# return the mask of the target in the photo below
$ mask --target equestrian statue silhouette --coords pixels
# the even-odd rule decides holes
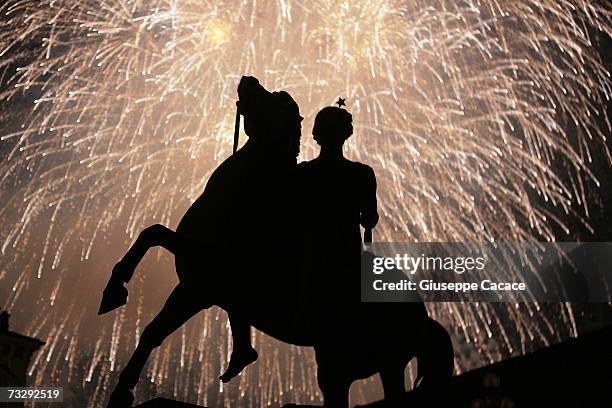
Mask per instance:
[[[322,151],[317,159],[298,165],[302,118],[297,104],[287,92],[267,92],[254,77],[242,77],[238,89],[234,152],[211,175],[203,193],[186,212],[175,231],[159,224],[144,229],[122,259],[116,264],[103,294],[99,315],[126,304],[128,292],[125,286],[148,249],[159,245],[174,254],[176,271],[179,281],[160,312],[144,329],[134,352],[121,373],[107,406],[114,408],[131,407],[134,399],[132,391],[150,354],[168,336],[198,312],[216,305],[228,312],[234,345],[228,368],[220,380],[227,382],[258,357],[250,342],[250,326],[284,342],[297,345],[314,347],[317,365],[317,379],[327,408],[347,408],[350,383],[380,373],[386,400],[392,405],[404,396],[404,370],[410,360],[416,357],[418,365],[416,388],[433,393],[448,384],[453,368],[453,350],[447,331],[428,316],[423,303],[360,303],[360,258],[373,255],[362,251],[360,225],[365,228],[364,241],[371,241],[371,230],[377,223],[375,175],[370,167],[345,159],[342,154],[343,143],[352,133],[352,116],[341,106],[324,108],[316,117],[313,134]],[[240,116],[244,116],[244,128],[249,140],[237,150]]]

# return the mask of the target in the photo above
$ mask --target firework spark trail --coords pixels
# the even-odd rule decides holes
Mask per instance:
[[[111,316],[93,335],[66,321],[85,319],[84,307],[94,311],[97,299],[81,299],[83,285],[104,281],[114,261],[144,225],[159,222],[173,226],[202,189],[212,169],[230,154],[236,84],[243,73],[257,76],[268,89],[286,89],[296,98],[305,117],[303,158],[313,157],[314,147],[308,136],[315,112],[340,96],[347,97],[355,122],[355,137],[349,141],[349,155],[372,165],[377,171],[382,219],[377,239],[393,241],[492,241],[501,237],[519,241],[555,240],[555,228],[567,229],[570,218],[588,224],[585,182],[595,179],[589,170],[590,149],[604,149],[610,127],[605,108],[612,86],[610,75],[593,46],[589,29],[610,36],[610,4],[577,0],[561,3],[551,0],[435,2],[358,1],[260,2],[181,0],[7,0],[0,8],[0,100],[4,129],[0,137],[1,271],[2,306],[18,311],[33,305],[47,311],[23,329],[48,340],[34,366],[36,383],[86,378],[89,407],[102,403],[111,380],[110,367],[121,367],[152,312],[141,302]],[[541,305],[506,306],[451,304],[430,309],[480,352],[479,365],[576,332],[571,306],[562,304],[547,313]],[[146,375],[165,392],[210,403],[217,397],[216,374],[227,359],[225,318],[212,310],[170,339],[152,358]],[[245,406],[320,398],[312,377],[312,355],[257,336],[262,361],[218,397],[227,403],[240,395]],[[145,278],[136,278],[131,292],[144,295]],[[458,369],[467,368],[471,356],[459,356]],[[86,349],[84,335],[93,336],[94,350]],[[575,127],[575,135],[565,134],[568,123]],[[158,262],[167,269],[171,266],[164,257]]]

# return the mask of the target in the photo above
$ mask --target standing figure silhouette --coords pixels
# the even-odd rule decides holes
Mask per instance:
[[[305,247],[307,268],[313,284],[327,288],[327,300],[337,304],[342,303],[337,301],[339,294],[348,293],[353,298],[343,299],[343,303],[349,302],[353,304],[360,301],[359,275],[362,244],[360,225],[364,228],[364,241],[371,241],[371,231],[378,221],[375,172],[367,165],[344,158],[343,147],[346,140],[353,134],[352,115],[346,110],[339,107],[325,107],[317,114],[312,132],[314,139],[321,147],[319,156],[312,161],[300,163],[298,169],[299,184],[304,191],[303,198],[304,212],[308,220],[305,224]],[[346,282],[354,283],[347,293]],[[321,303],[327,303],[324,298]]]

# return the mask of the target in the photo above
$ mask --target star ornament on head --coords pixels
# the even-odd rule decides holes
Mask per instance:
[[[339,108],[343,108],[341,107],[346,106],[345,99],[339,97],[338,101],[335,103],[337,104]]]

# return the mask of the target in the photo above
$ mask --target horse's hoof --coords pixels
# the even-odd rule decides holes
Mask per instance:
[[[131,408],[134,400],[134,397],[131,391],[127,389],[116,389],[111,393],[107,407],[108,408]]]
[[[128,290],[123,286],[123,282],[113,277],[112,276],[103,292],[103,294],[98,313],[100,315],[107,313],[113,310],[126,304],[128,296]]]

